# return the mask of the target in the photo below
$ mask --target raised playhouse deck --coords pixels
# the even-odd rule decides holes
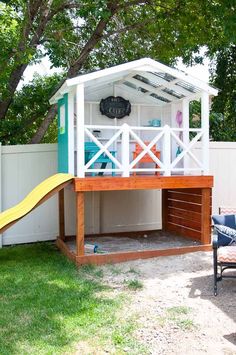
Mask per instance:
[[[64,191],[60,191],[59,196],[60,226],[60,235],[57,240],[57,245],[59,249],[78,265],[88,263],[100,264],[110,262],[117,262],[168,255],[173,255],[206,250],[210,250],[210,233],[211,197],[211,191],[213,184],[213,176],[174,176],[166,177],[151,175],[153,176],[135,176],[127,178],[119,177],[97,177],[75,178],[73,182],[73,188],[76,194],[76,236],[65,236]],[[145,233],[145,231],[140,233],[134,232],[114,234],[89,236],[87,240],[84,231],[84,196],[86,192],[95,191],[140,190],[156,189],[162,189],[162,233]],[[85,242],[99,244],[101,248],[101,253],[86,252],[84,246]]]

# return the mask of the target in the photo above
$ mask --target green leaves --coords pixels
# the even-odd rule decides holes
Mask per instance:
[[[222,49],[217,53],[216,60],[216,67],[211,79],[213,84],[220,89],[218,96],[214,99],[212,107],[213,111],[217,113],[215,117],[211,121],[212,132],[214,140],[221,141],[236,141],[236,45],[232,45]]]
[[[23,100],[24,93],[14,93],[27,65],[32,63],[47,55],[50,59],[53,66],[64,68],[71,76],[148,56],[167,64],[174,64],[177,57],[181,57],[185,63],[190,64],[194,62],[201,63],[202,59],[198,49],[206,45],[209,56],[213,56],[219,48],[226,48],[235,43],[236,23],[235,0],[226,1],[218,0],[200,0],[196,1],[188,0],[168,0],[164,2],[160,0],[129,0],[108,1],[104,0],[67,0],[39,1],[11,0],[0,3],[0,119],[7,119],[7,131],[15,134],[13,114],[16,103],[19,99]],[[48,106],[43,103],[39,109],[32,100],[30,113],[38,115],[32,126],[28,126],[32,133],[40,120],[47,115]],[[28,94],[29,99],[38,101],[38,98]],[[228,106],[233,107],[232,101],[227,98]],[[102,31],[96,31],[103,21]],[[46,103],[47,89],[43,94]],[[35,88],[40,91],[38,82]],[[16,128],[19,122],[15,119]],[[15,137],[9,141],[16,141]],[[7,109],[11,111],[6,115]]]
[[[0,141],[3,144],[28,144],[46,115],[49,108],[50,108],[49,99],[57,88],[58,84],[62,78],[62,75],[54,74],[55,75],[42,77],[38,75],[35,75],[32,81],[28,84],[23,86],[21,90],[16,92],[13,102],[7,114],[6,119],[0,122]],[[57,136],[56,122],[52,124],[45,137],[43,142],[56,142]]]

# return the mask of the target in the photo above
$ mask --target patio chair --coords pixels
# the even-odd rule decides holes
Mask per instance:
[[[156,169],[160,167],[154,162],[152,158],[149,154],[145,154],[139,161],[138,164],[141,163],[154,163],[156,168]],[[133,151],[133,161],[143,150],[143,149],[137,142],[135,145],[135,151]],[[151,152],[159,159],[160,159],[160,151],[157,150],[156,145],[155,145],[151,148]],[[156,171],[155,170],[155,175],[160,175],[160,172]],[[145,145],[147,145],[151,142],[146,142],[148,141],[144,142]],[[135,175],[136,175],[136,172],[132,173]],[[134,169],[136,166],[135,164]]]
[[[94,142],[85,142],[85,164],[87,164],[100,149]],[[107,164],[111,163],[112,169],[115,169],[115,165],[113,161],[104,153],[100,155],[93,164],[90,165],[91,169],[93,169],[95,168],[95,164],[100,163],[101,163],[101,169],[105,169],[107,165]],[[109,151],[115,158],[116,152],[117,151],[110,150]],[[95,176],[96,174],[97,173],[92,172],[92,176]],[[101,172],[97,175],[103,175],[104,172]],[[112,176],[115,176],[115,172],[112,172]]]
[[[212,217],[214,224],[214,229],[217,233],[213,235],[213,256],[214,278],[214,295],[217,296],[217,283],[224,278],[236,278],[236,275],[226,273],[224,274],[225,271],[231,269],[236,269],[236,214],[231,214],[224,215],[213,215]],[[234,212],[236,213],[236,208]]]

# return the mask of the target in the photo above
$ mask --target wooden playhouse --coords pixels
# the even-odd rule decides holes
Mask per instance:
[[[183,72],[169,67],[148,58],[139,60],[83,75],[67,80],[51,99],[51,104],[58,103],[58,171],[74,174],[73,190],[76,195],[76,249],[71,248],[72,236],[65,236],[64,191],[60,192],[59,199],[60,221],[60,234],[56,244],[62,251],[79,264],[113,262],[164,255],[169,255],[210,249],[211,190],[213,185],[213,177],[209,175],[209,113],[210,97],[217,95],[217,90],[204,82],[190,76]],[[192,245],[162,249],[158,248],[126,251],[124,242],[124,250],[101,253],[85,252],[84,219],[84,195],[90,191],[147,190],[162,189],[162,230],[196,241]],[[200,100],[201,106],[200,128],[191,128],[189,122],[189,103],[194,100]],[[194,150],[197,143],[198,149]]]

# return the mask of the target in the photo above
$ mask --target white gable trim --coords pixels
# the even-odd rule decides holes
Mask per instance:
[[[160,71],[168,74],[193,86],[194,86],[210,95],[216,96],[218,94],[218,90],[210,86],[206,83],[185,73],[180,71],[176,69],[171,68],[163,64],[149,58],[145,58],[108,68],[87,74],[82,75],[66,80],[62,86],[53,96],[50,100],[51,104],[55,103],[61,95],[62,95],[66,92],[69,92],[75,86],[83,83],[85,87],[94,86],[99,83],[111,81],[111,82],[115,82],[120,80],[124,77],[136,72],[151,72]]]

